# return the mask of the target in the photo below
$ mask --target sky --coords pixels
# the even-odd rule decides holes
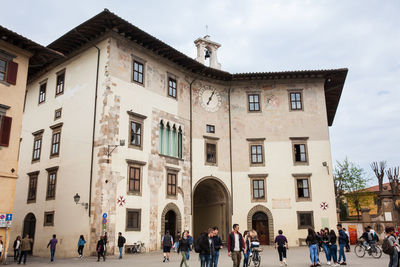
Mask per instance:
[[[55,1],[1,0],[2,9],[13,12],[1,12],[0,21],[1,25],[43,45],[47,45],[78,25],[107,8],[114,13],[189,56],[195,58],[196,50],[192,41],[209,33],[212,40],[222,44],[218,52],[219,61],[222,65],[222,69],[232,73],[343,68],[348,68],[349,72],[345,84],[333,125],[330,129],[333,162],[342,161],[346,158],[363,168],[372,185],[378,183],[369,166],[371,162],[385,160],[391,167],[400,165],[400,84],[397,80],[400,76],[400,0],[375,1],[369,0],[243,0],[239,1],[219,0],[210,0],[126,1],[112,0],[81,1],[72,0],[65,2]]]

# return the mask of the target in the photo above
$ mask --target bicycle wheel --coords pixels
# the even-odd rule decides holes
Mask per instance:
[[[361,245],[356,245],[354,249],[354,251],[357,256],[361,258],[364,257],[365,253],[365,247]]]
[[[257,255],[257,264],[255,264],[255,267],[259,267],[261,262],[261,257],[258,253]]]
[[[382,251],[380,247],[376,246],[374,250],[373,249],[371,256],[372,254],[372,257],[376,258],[380,258],[382,255]]]

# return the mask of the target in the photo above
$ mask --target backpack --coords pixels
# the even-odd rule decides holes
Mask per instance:
[[[390,255],[393,255],[394,251],[394,247],[390,245],[389,239],[387,237],[385,238],[384,239],[382,245],[382,249],[383,253]]]
[[[196,253],[201,253],[201,249],[200,245],[202,240],[202,236],[201,236],[195,241],[194,245],[194,249]]]

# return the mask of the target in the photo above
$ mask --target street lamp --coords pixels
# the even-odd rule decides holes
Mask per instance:
[[[118,144],[116,145],[108,145],[107,152],[107,157],[109,158],[114,150],[119,146],[124,146],[125,144],[125,140],[123,139],[121,139],[119,145]],[[110,149],[110,148],[112,148],[111,152]]]
[[[74,197],[73,196],[74,201],[76,204],[80,204],[85,207],[86,211],[88,208],[88,203],[79,203],[80,197],[78,193],[76,193]]]

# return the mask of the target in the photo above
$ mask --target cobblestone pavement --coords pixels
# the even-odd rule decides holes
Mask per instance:
[[[140,266],[147,267],[164,266],[166,267],[179,266],[181,257],[176,253],[171,253],[171,258],[170,262],[162,263],[162,251],[149,253],[129,255],[124,255],[123,259],[119,260],[117,256],[109,256],[106,260],[106,262],[97,262],[97,258],[93,257],[85,258],[81,260],[78,258],[60,259],[56,259],[53,264],[49,264],[49,259],[36,257],[29,257],[28,260],[27,265],[34,267],[45,266],[49,265],[56,266],[113,266]],[[380,259],[375,259],[369,256],[365,256],[364,258],[359,258],[352,252],[346,254],[348,266],[379,267],[387,266],[389,260],[388,256],[383,254]],[[301,247],[303,248],[293,248],[288,251],[288,266],[299,267],[307,267],[310,265],[309,258],[309,253],[307,248]],[[266,247],[262,253],[261,266],[279,266],[278,256],[275,250],[270,247]],[[220,258],[218,266],[223,267],[232,266],[232,260],[227,256],[227,252],[224,248],[221,252]],[[200,266],[197,253],[192,252],[189,263],[189,267]],[[322,266],[327,266],[325,255],[321,252]],[[9,265],[20,266],[14,263],[12,258],[9,258],[8,263]]]

